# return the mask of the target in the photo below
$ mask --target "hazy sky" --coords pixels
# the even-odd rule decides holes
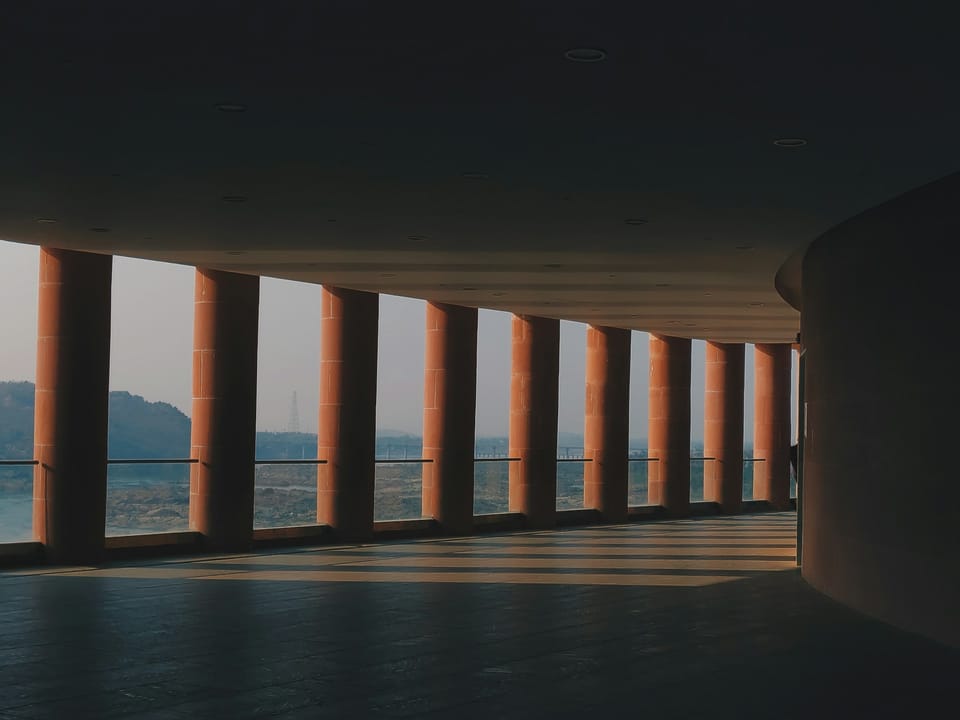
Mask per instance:
[[[170,403],[190,415],[194,270],[190,267],[116,257],[113,268],[113,310],[110,388]],[[257,426],[260,430],[285,430],[289,425],[292,395],[296,393],[300,430],[316,432],[319,361],[320,286],[266,278],[261,283],[260,337]],[[423,386],[424,301],[383,295],[381,299],[377,427],[420,434]],[[35,380],[37,300],[38,248],[0,240],[0,380]],[[479,313],[477,435],[506,435],[508,427],[511,339],[509,313],[483,310]],[[561,322],[560,431],[583,432],[585,342],[585,324]],[[631,438],[647,437],[648,335],[633,333],[630,408]],[[692,438],[703,439],[703,342],[693,342],[692,411]],[[753,350],[749,345],[746,354],[745,438],[751,443],[753,415]]]

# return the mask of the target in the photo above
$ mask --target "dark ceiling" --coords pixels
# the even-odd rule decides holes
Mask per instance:
[[[951,3],[599,2],[112,2],[39,2],[5,3],[0,20],[0,238],[169,261],[698,338],[752,342],[791,342],[799,328],[799,313],[778,294],[774,279],[788,258],[837,223],[908,190],[958,170],[957,13]],[[574,62],[564,54],[579,47],[604,50],[601,62]],[[782,138],[805,138],[802,147],[780,147]]]

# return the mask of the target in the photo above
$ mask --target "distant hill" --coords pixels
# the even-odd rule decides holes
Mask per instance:
[[[190,456],[190,439],[191,425],[189,417],[173,405],[163,402],[148,402],[143,397],[124,391],[112,391],[109,400],[108,457],[119,459],[132,458],[185,458]]]
[[[125,391],[111,391],[109,401],[108,456],[114,459],[190,457],[190,418],[174,406],[165,402],[149,402],[142,397]],[[34,384],[27,382],[0,382],[0,458],[11,459],[32,458],[33,452]],[[300,457],[316,457],[316,435],[301,433],[257,433],[257,456],[289,458]]]
[[[112,391],[109,400],[108,454],[113,459],[190,457],[190,418],[175,407],[166,402],[149,402],[142,397],[125,391]],[[0,382],[0,459],[31,459],[33,452],[34,384],[28,382]],[[256,440],[256,456],[261,459],[311,459],[317,456],[317,435],[312,433],[258,432]],[[420,436],[398,431],[382,430],[377,432],[377,457],[386,458],[419,457],[422,451]],[[478,438],[478,452],[505,454],[506,438]],[[142,466],[140,471],[151,474],[177,470],[177,466]],[[29,469],[0,469],[0,478],[15,473],[19,476]]]
[[[142,397],[125,391],[111,391],[109,402],[109,457],[114,459],[190,457],[190,418],[173,405],[163,402],[149,402]],[[0,382],[0,459],[30,459],[33,454],[34,387],[31,382]],[[284,458],[316,458],[317,437],[314,433],[257,432],[256,454],[259,459]],[[418,458],[422,453],[421,438],[417,435],[393,430],[378,430],[376,451],[379,458]],[[507,437],[478,437],[476,447],[478,456],[505,456],[507,452]],[[557,445],[574,453],[583,447],[582,434],[560,432]],[[177,470],[176,466],[144,466],[143,470],[154,474]],[[0,477],[29,473],[28,469],[0,468]]]
[[[34,384],[28,382],[0,382],[0,459],[20,459],[33,458]]]
[[[109,427],[108,432],[109,454],[110,458],[169,458],[190,456],[190,419],[175,407],[165,402],[148,402],[142,397],[123,391],[112,391],[109,398]],[[31,458],[33,454],[34,385],[28,382],[0,382],[0,458],[13,459]]]

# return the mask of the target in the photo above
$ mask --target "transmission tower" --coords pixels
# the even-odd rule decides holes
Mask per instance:
[[[300,433],[300,425],[296,390],[292,393],[289,417],[288,421],[287,432],[294,433]]]

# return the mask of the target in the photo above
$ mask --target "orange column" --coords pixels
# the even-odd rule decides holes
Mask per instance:
[[[422,510],[424,516],[436,519],[444,530],[456,533],[470,533],[473,528],[474,476],[478,310],[474,308],[428,302],[426,308],[424,404],[423,429],[423,458],[433,461],[423,465]]]
[[[705,347],[704,456],[709,459],[704,461],[704,497],[706,501],[719,503],[723,513],[738,513],[741,508],[743,486],[744,365],[745,355],[744,344],[735,344],[707,342]]]
[[[370,538],[373,532],[374,498],[379,294],[324,286],[322,292],[321,342],[318,458],[327,462],[318,468],[317,521],[333,528],[338,539],[360,540]]]
[[[523,315],[512,317],[512,360],[509,456],[520,458],[519,462],[510,463],[509,478],[509,507],[511,511],[525,514],[528,527],[551,528],[556,522],[557,442],[560,326],[558,320]]]
[[[189,517],[191,529],[202,533],[205,548],[220,551],[241,551],[250,547],[252,540],[254,501],[259,293],[259,276],[196,268],[195,295],[191,445],[191,457],[198,461],[191,468]]]
[[[97,561],[103,554],[106,498],[112,256],[42,247],[39,261],[38,338],[34,432],[34,456],[39,462],[34,474],[33,536],[43,543],[47,560],[56,563],[84,563]]]
[[[584,507],[598,509],[603,519],[609,522],[622,522],[626,520],[628,500],[629,396],[631,331],[622,329],[588,326],[586,338],[586,381],[584,447],[585,457],[591,461],[585,464]]]
[[[690,418],[691,340],[668,336],[660,336],[650,333],[650,355],[648,457],[651,458],[649,470],[649,503],[664,507],[669,515],[676,517],[688,515],[690,499]]]
[[[790,489],[789,461],[790,457],[790,405],[792,344],[755,344],[755,362],[754,457],[758,459],[754,464],[754,498],[767,501],[776,509],[788,509],[790,505],[789,493]]]

